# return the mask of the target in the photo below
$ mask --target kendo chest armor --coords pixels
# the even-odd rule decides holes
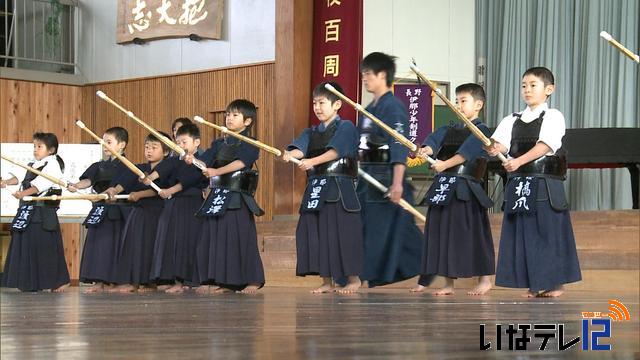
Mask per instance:
[[[358,161],[366,163],[368,162],[377,163],[388,163],[390,158],[389,145],[385,137],[377,133],[371,128],[363,129],[360,140],[361,140],[361,146],[358,150]],[[366,149],[361,147],[366,144]]]
[[[210,187],[221,187],[226,188],[232,191],[237,191],[249,194],[254,197],[258,182],[258,171],[254,170],[239,170],[234,172],[214,177],[210,180]],[[238,159],[238,153],[241,143],[231,144],[224,142],[217,154],[213,164],[213,168],[219,168],[225,166]]]
[[[544,120],[544,110],[537,119],[527,124],[521,120],[521,114],[514,114],[517,118],[513,126],[509,155],[515,158],[523,155],[534,147],[538,141],[541,127]],[[567,166],[566,151],[561,148],[554,155],[544,156],[521,166],[517,171],[509,176],[529,175],[556,178],[564,180],[566,177]]]
[[[35,173],[28,171],[25,176],[21,184],[21,189],[25,190],[31,187],[31,183],[37,176]],[[36,206],[59,207],[60,200],[55,201],[49,200],[44,201],[40,201],[28,202],[30,204]],[[61,195],[63,190],[59,189],[50,188],[43,196]],[[41,171],[46,166],[46,162],[45,164],[35,170]],[[27,204],[27,202],[20,201],[20,205]],[[32,167],[34,163],[27,164]]]
[[[439,160],[444,161],[449,159],[455,155],[461,146],[471,133],[469,129],[465,127],[466,128],[451,128],[448,130],[441,147],[437,154],[436,158]],[[442,172],[443,174],[452,175],[482,181],[486,172],[487,164],[486,158],[478,157],[472,161],[465,161],[465,163],[449,168]]]
[[[307,176],[343,176],[356,177],[358,172],[358,167],[356,159],[347,157],[345,157],[318,165],[307,171]],[[325,131],[321,132],[315,129],[311,132],[310,139],[307,151],[305,155],[306,158],[312,158],[321,155],[328,150],[326,148],[333,137],[337,129],[337,122],[333,121]]]
[[[112,160],[114,161],[107,160],[99,163],[98,170],[94,181],[93,188],[96,193],[101,193],[105,191],[109,188],[110,183],[113,178],[115,174],[116,166],[118,160]]]

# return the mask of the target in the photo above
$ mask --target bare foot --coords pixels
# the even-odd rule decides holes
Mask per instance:
[[[138,292],[143,293],[156,291],[156,287],[151,285],[144,285],[146,286],[141,286],[138,288]]]
[[[63,285],[62,285],[59,287],[51,290],[52,292],[59,293],[64,292],[69,285],[68,283]]]
[[[195,292],[198,294],[208,294],[210,290],[210,286],[208,285],[202,285],[195,288]]]
[[[163,291],[166,293],[171,294],[179,294],[184,292],[184,288],[182,284],[178,283],[176,283],[176,284],[169,288]],[[158,289],[159,291],[159,288]]]
[[[438,289],[433,292],[433,295],[441,296],[444,295],[453,295],[454,293],[454,289],[453,287],[445,286],[445,287]]]
[[[415,293],[420,293],[425,291],[426,287],[419,284],[414,287],[413,287],[408,291]]]
[[[103,284],[101,283],[95,283],[94,285],[88,288],[83,292],[87,294],[92,293],[99,293],[103,291]]]
[[[315,294],[319,294],[333,292],[335,291],[335,288],[333,280],[331,277],[321,277],[322,281],[322,285],[317,288],[310,290],[310,293]]]
[[[454,293],[454,279],[447,277],[445,277],[445,286],[441,288],[434,291],[433,294],[434,295],[440,296],[445,295],[453,295]]]
[[[335,289],[331,283],[327,284],[323,284],[317,288],[310,290],[310,293],[314,294],[318,294],[334,292],[336,290]]]
[[[538,295],[540,297],[557,297],[561,296],[564,292],[564,287],[561,285],[552,290],[549,290],[545,291]]]
[[[122,285],[113,285],[115,286],[111,286],[108,288],[104,289],[106,292],[111,293],[120,292],[120,289]]]
[[[361,285],[362,284],[358,276],[350,276],[349,275],[347,284],[343,287],[336,290],[339,294],[352,294],[357,292]]]
[[[260,285],[258,284],[249,284],[242,290],[237,292],[247,294],[255,294],[260,287]]]
[[[528,290],[528,291],[522,294],[521,297],[528,298],[533,298],[538,296],[538,292],[535,292],[531,290]]]
[[[483,295],[487,293],[492,287],[491,281],[490,280],[488,276],[480,276],[478,280],[478,284],[471,290],[466,293],[469,295]]]
[[[130,285],[132,284],[128,284],[126,285],[119,285],[114,288],[114,292],[115,291],[122,293],[132,293],[138,290],[138,286]]]
[[[160,285],[155,288],[159,291],[165,291],[173,287],[172,285]]]
[[[212,290],[212,292],[215,294],[221,294],[228,293],[232,292],[232,290],[227,288],[221,287],[217,287]]]

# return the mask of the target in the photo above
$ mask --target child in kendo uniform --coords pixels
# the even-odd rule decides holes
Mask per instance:
[[[313,110],[321,124],[305,129],[302,133],[287,149],[284,155],[285,162],[291,158],[302,159],[299,167],[307,172],[307,186],[301,203],[299,220],[296,232],[297,264],[296,271],[297,276],[320,275],[323,281],[320,287],[313,289],[312,293],[334,292],[334,280],[347,278],[346,286],[336,289],[340,293],[355,293],[361,285],[360,277],[363,267],[363,236],[359,202],[355,190],[355,182],[358,171],[357,165],[358,131],[351,121],[341,119],[338,113],[342,103],[337,96],[325,88],[325,82],[317,86],[313,92]],[[338,84],[330,83],[336,90],[343,92]]]
[[[58,218],[56,212],[59,206],[59,201],[42,201],[28,202],[21,200],[26,196],[40,196],[61,195],[61,190],[58,185],[43,177],[27,171],[19,189],[13,196],[20,200],[19,207],[11,225],[11,239],[2,276],[2,287],[17,288],[23,291],[37,291],[46,289],[55,292],[63,291],[70,281],[64,254],[64,248]],[[58,147],[58,140],[55,134],[38,132],[33,134],[34,155],[35,161],[28,165],[33,168],[53,177],[60,179],[63,174],[65,166],[61,157],[57,155]],[[18,180],[15,176],[1,182],[2,187],[18,184]]]
[[[505,187],[504,213],[496,274],[496,285],[517,288],[529,288],[524,297],[557,297],[564,293],[564,284],[581,281],[581,274],[570,216],[563,183],[567,168],[566,152],[562,147],[562,139],[565,133],[565,119],[561,112],[548,106],[546,101],[556,88],[553,73],[543,66],[527,69],[522,78],[521,94],[527,106],[522,112],[511,114],[503,119],[492,136],[493,144],[486,149],[492,157],[500,153],[508,155],[508,160],[504,167],[508,174],[508,181]]]
[[[261,216],[265,212],[257,204],[254,197],[258,181],[258,172],[252,169],[259,156],[259,149],[232,136],[226,135],[213,141],[210,148],[202,156],[208,167],[203,173],[210,181],[208,196],[197,213],[203,220],[202,230],[196,246],[196,275],[201,286],[196,291],[200,293],[221,293],[233,291],[244,293],[254,293],[265,284],[263,265],[258,250],[255,216]],[[231,102],[226,108],[225,125],[231,131],[247,136],[257,117],[257,110],[254,104],[247,100],[239,99]]]
[[[90,293],[99,292],[103,290],[105,284],[113,284],[114,270],[117,251],[125,221],[130,210],[129,204],[125,201],[112,202],[108,201],[98,201],[93,203],[92,209],[83,224],[87,227],[87,233],[82,254],[80,270],[80,281],[86,283],[92,282],[95,284],[84,292]],[[92,164],[80,177],[78,182],[69,186],[71,193],[81,189],[92,187],[95,193],[102,193],[108,189],[112,180],[120,174],[129,171],[120,161],[117,157],[110,153],[105,147],[103,151],[106,159]],[[106,130],[102,137],[106,144],[123,155],[128,142],[128,131],[121,127],[114,127]]]
[[[454,293],[454,279],[478,276],[478,285],[467,293],[471,295],[482,295],[491,289],[491,277],[495,272],[495,254],[487,209],[493,205],[483,186],[487,163],[482,144],[461,121],[453,125],[441,127],[426,138],[419,152],[422,156],[436,154],[436,163],[431,166],[437,173],[425,199],[429,207],[426,215],[425,232],[425,244],[422,262],[421,279],[435,275],[445,276],[445,286],[435,291],[434,295],[449,295]],[[456,102],[461,113],[470,120],[486,135],[490,135],[489,129],[479,118],[485,99],[485,92],[480,85],[469,83],[456,87]],[[412,291],[422,291],[426,284],[419,283]]]

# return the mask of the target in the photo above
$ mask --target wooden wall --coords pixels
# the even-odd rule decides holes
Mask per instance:
[[[52,132],[57,134],[60,143],[79,143],[81,139],[81,130],[74,125],[74,119],[79,118],[82,112],[82,87],[75,86],[0,79],[0,142],[31,142],[33,133],[37,131]],[[72,279],[78,279],[80,263],[80,224],[61,224],[67,265]],[[7,196],[7,192],[2,191],[2,196]],[[2,225],[7,227],[7,223]]]
[[[52,132],[56,133],[61,143],[79,143],[81,138],[81,130],[74,125],[74,121],[82,115],[82,87],[74,86],[23,81],[0,79],[0,142],[31,142],[33,133],[37,131]]]

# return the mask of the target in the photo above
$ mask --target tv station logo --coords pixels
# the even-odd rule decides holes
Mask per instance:
[[[596,311],[582,311],[581,336],[574,337],[565,333],[565,324],[561,323],[521,324],[495,324],[495,337],[493,341],[486,336],[487,329],[486,324],[480,324],[480,350],[507,350],[525,351],[534,346],[541,351],[551,348],[549,344],[550,340],[557,339],[557,351],[563,351],[568,350],[581,342],[581,350],[586,351],[608,351],[612,349],[612,344],[605,339],[612,339],[612,322],[629,321],[631,317],[626,306],[618,300],[609,300],[609,314]]]

